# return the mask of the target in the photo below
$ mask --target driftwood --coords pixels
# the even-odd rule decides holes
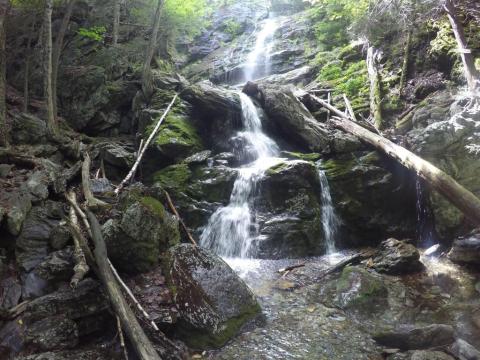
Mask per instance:
[[[122,348],[124,356],[125,359],[128,360],[128,354],[126,346],[122,329],[121,324],[120,318],[117,316],[116,315],[118,333],[120,341],[120,347]]]
[[[343,98],[346,106],[346,108],[348,111],[349,116],[355,121],[357,121],[357,119],[354,112],[353,108],[346,94],[343,94]]]
[[[158,121],[154,129],[145,142],[143,147],[139,150],[139,154],[134,164],[129,172],[119,185],[114,193],[118,195],[123,188],[134,175],[142,159],[146,150],[158,131],[160,126],[172,107],[175,101],[179,94],[176,94],[168,106],[163,114]]]
[[[82,187],[86,202],[86,206],[89,208],[96,209],[108,206],[108,204],[102,201],[95,198],[91,190],[90,183],[90,170],[91,160],[89,154],[85,151],[84,159],[82,167]]]
[[[165,190],[165,195],[170,209],[176,217],[177,217],[189,240],[193,245],[197,246],[196,242],[190,233],[188,229],[179,214],[174,205],[168,192],[166,191]]]
[[[374,133],[354,122],[340,111],[322,100],[312,96],[311,97],[320,104],[326,107],[338,116],[329,120],[333,125],[338,128],[357,137],[361,140],[371,145],[400,163],[408,169],[413,171],[447,199],[455,206],[475,225],[480,225],[480,199],[467,189],[462,186],[450,176],[430,163],[402,147],[381,136]]]
[[[321,274],[317,279],[318,280],[319,280],[325,277],[330,274],[341,271],[345,267],[348,265],[358,264],[359,262],[363,260],[364,256],[361,254],[356,254],[346,259],[341,261]]]
[[[70,206],[69,214],[70,228],[75,228],[75,230],[71,232],[74,242],[74,253],[73,255],[75,263],[74,269],[74,274],[70,281],[70,285],[72,288],[76,288],[79,282],[83,279],[90,269],[87,262],[83,247],[88,247],[86,244],[82,247],[81,244],[84,240],[84,239],[80,232],[75,231],[78,227],[78,219],[74,207]],[[74,197],[74,193],[72,192]]]
[[[107,292],[115,312],[120,318],[122,327],[125,331],[140,360],[159,360],[161,359],[143,330],[124,297],[110,266],[108,260],[106,246],[101,233],[100,225],[97,219],[93,213],[87,210],[87,214],[92,233],[92,239],[95,245],[94,255],[100,271],[100,278]]]
[[[302,264],[299,264],[288,266],[284,268],[279,269],[277,272],[280,273],[284,273],[289,272],[297,268],[304,267],[305,265],[305,263],[300,263]]]

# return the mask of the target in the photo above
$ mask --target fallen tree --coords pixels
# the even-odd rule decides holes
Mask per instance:
[[[404,148],[394,143],[382,136],[374,133],[363,127],[358,123],[354,122],[350,117],[325,101],[313,95],[309,94],[301,93],[301,98],[308,98],[326,108],[336,115],[329,121],[333,126],[357,137],[361,140],[373,146],[377,149],[400,163],[407,168],[413,171],[420,177],[424,179],[430,186],[441,194],[460,210],[473,225],[480,226],[480,199],[453,179],[453,178],[432,164]]]

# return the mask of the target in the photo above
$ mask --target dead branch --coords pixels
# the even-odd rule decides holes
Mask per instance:
[[[348,265],[359,264],[364,257],[362,254],[356,254],[346,259],[341,261],[321,274],[317,279],[318,280],[319,280],[325,277],[330,274],[341,271],[342,269]]]
[[[300,263],[302,264],[299,264],[288,266],[284,268],[279,269],[277,272],[280,273],[284,273],[289,272],[297,268],[304,267],[305,265],[305,263]]]
[[[180,216],[174,205],[168,192],[166,190],[165,192],[166,198],[170,209],[179,220],[179,221],[189,240],[193,245],[197,246],[197,244],[193,237],[190,233],[184,222]]]
[[[90,183],[90,170],[91,160],[89,154],[85,151],[84,159],[82,167],[82,187],[86,202],[86,206],[89,208],[96,209],[109,206],[108,204],[102,201],[95,198],[91,190]]]
[[[94,253],[96,261],[100,271],[100,278],[104,285],[115,312],[119,317],[121,321],[122,327],[125,331],[140,360],[160,360],[159,356],[137,320],[133,312],[129,307],[124,297],[108,262],[107,249],[101,233],[100,225],[97,219],[93,213],[87,209],[87,214],[92,233],[92,238],[95,245],[95,249]]]
[[[92,235],[92,234],[89,222],[88,221],[86,214],[82,211],[77,202],[75,194],[73,190],[68,192],[65,196],[67,201],[75,210],[82,220],[82,221],[86,228],[88,234],[91,239]]]
[[[123,280],[122,280],[117,271],[112,264],[109,259],[107,259],[109,266],[111,269],[115,277],[124,290],[143,315],[150,323],[154,329],[155,331],[159,331],[159,329],[148,313],[146,312],[139,302],[135,297],[133,293]]]
[[[70,281],[70,285],[72,288],[76,288],[78,284],[85,276],[89,270],[86,259],[81,243],[83,240],[80,232],[71,231],[74,242],[74,253],[73,255],[75,263],[74,269],[74,274]],[[78,219],[75,210],[73,206],[71,206],[69,212],[69,218],[70,226],[73,227],[78,228]]]
[[[128,360],[128,353],[126,347],[123,333],[121,325],[120,319],[117,314],[116,318],[117,322],[117,326],[120,342],[120,347],[122,348],[124,355],[125,360]]]
[[[352,106],[349,100],[346,95],[347,94],[343,94],[343,98],[347,109],[350,116],[353,120],[357,122],[357,118],[356,117]]]
[[[139,152],[139,154],[132,168],[116,189],[114,193],[118,195],[128,181],[132,178],[138,167],[143,157],[146,150],[155,136],[158,131],[160,126],[172,107],[175,101],[179,94],[175,94],[175,95],[163,114],[158,121],[154,129]]]

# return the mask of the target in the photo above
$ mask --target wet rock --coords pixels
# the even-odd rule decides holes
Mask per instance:
[[[12,139],[15,144],[36,144],[41,143],[46,141],[47,129],[45,121],[31,114],[24,113],[12,112],[13,115],[12,128],[10,132]]]
[[[190,156],[183,161],[184,163],[189,164],[198,164],[205,163],[210,157],[212,153],[211,150],[205,150],[200,152],[199,152]]]
[[[98,179],[90,179],[90,183],[91,189],[94,194],[103,194],[107,193],[115,191],[114,190],[114,188],[112,184],[108,179],[104,178],[100,178]]]
[[[431,351],[419,350],[417,351],[411,351],[404,353],[398,353],[388,357],[388,360],[456,360],[451,356],[444,352],[438,351]]]
[[[102,226],[102,230],[107,246],[110,259],[119,270],[131,273],[135,273],[148,271],[158,264],[158,258],[161,252],[165,251],[169,247],[179,242],[180,238],[180,234],[178,224],[178,219],[167,213],[162,204],[157,200],[151,197],[145,196],[134,202],[126,208],[120,221],[111,219]]]
[[[415,235],[417,222],[415,210],[416,202],[416,195],[414,183],[410,173],[390,160],[375,152],[355,152],[334,157],[322,162],[321,166],[325,172],[329,182],[333,203],[342,223],[335,242],[338,247],[346,247],[359,246],[368,244],[375,245],[389,237],[402,238],[411,238]]]
[[[268,169],[259,183],[258,197],[255,202],[257,210],[260,238],[258,245],[260,251],[256,255],[265,258],[300,257],[323,253],[325,246],[323,242],[323,233],[321,223],[321,216],[322,212],[319,193],[320,185],[317,169],[313,163],[300,160],[282,162]]]
[[[178,329],[178,334],[190,347],[198,349],[215,348],[222,346],[227,341],[236,334],[240,327],[259,313],[260,308],[252,292],[238,276],[223,260],[201,248],[186,244],[181,244],[169,249],[165,257],[165,274],[168,284],[174,291],[176,304],[179,312]]]
[[[390,347],[398,348],[404,350],[426,349],[433,347],[448,345],[454,342],[454,330],[452,326],[440,324],[434,324],[423,327],[417,327],[405,328],[376,334],[373,337],[379,344]]]
[[[71,239],[71,235],[70,231],[66,225],[61,223],[51,229],[50,236],[50,246],[55,250],[60,250],[64,248],[68,243]]]
[[[9,309],[18,304],[22,294],[22,289],[19,280],[14,276],[10,276],[3,279],[0,283],[0,312],[3,308],[3,310]]]
[[[25,344],[41,351],[74,348],[78,343],[78,331],[76,323],[63,315],[51,317],[37,321],[25,328]]]
[[[416,247],[405,240],[402,241],[392,238],[383,241],[380,245],[378,255],[373,260],[373,267],[376,271],[393,275],[396,275],[421,271],[423,269],[423,265],[420,261],[420,255]]]
[[[469,235],[455,239],[451,249],[448,254],[448,258],[452,261],[458,263],[465,264],[480,265],[480,231],[477,230]]]
[[[49,251],[50,235],[52,230],[59,222],[48,217],[48,212],[46,208],[42,206],[36,206],[31,210],[26,219],[19,237],[17,238],[15,252],[18,265],[25,271],[30,271],[45,258]]]
[[[284,87],[280,87],[262,86],[261,90],[264,97],[264,110],[276,127],[278,131],[282,133],[284,138],[294,142],[300,149],[307,149],[314,152],[328,152],[330,140],[329,131],[325,125],[316,121],[305,107],[295,96],[292,88]]]
[[[28,189],[36,202],[47,199],[49,195],[48,187],[50,180],[48,176],[45,172],[41,171],[35,171],[27,180],[26,185],[27,189]]]
[[[475,348],[467,342],[461,339],[457,339],[450,348],[450,352],[454,355],[460,360],[480,360],[480,352],[479,350]]]
[[[335,289],[334,303],[341,308],[360,312],[363,314],[370,313],[377,313],[384,310],[388,305],[387,299],[388,295],[388,290],[380,277],[360,267],[349,266],[344,268],[339,279],[334,284]]]
[[[22,356],[18,356],[14,359],[19,360],[112,360],[112,353],[108,351],[103,347],[99,347],[91,349],[90,348],[78,350],[74,350],[52,351],[36,354]]]
[[[130,169],[134,162],[134,154],[130,150],[123,146],[119,144],[113,143],[107,143],[103,148],[103,158],[105,162],[115,167],[123,169]]]

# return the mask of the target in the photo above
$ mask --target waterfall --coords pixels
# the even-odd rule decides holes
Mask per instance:
[[[335,246],[335,238],[337,234],[339,225],[339,220],[337,215],[333,204],[329,185],[327,177],[324,170],[321,167],[321,163],[317,162],[318,173],[321,185],[322,216],[321,217],[325,240],[327,254],[331,254],[336,251]]]
[[[273,47],[273,43],[271,40],[278,26],[276,19],[266,19],[262,27],[257,35],[255,45],[252,51],[248,55],[244,67],[244,81],[250,81],[261,76],[268,75],[270,70],[270,54]],[[263,63],[259,61],[263,59]]]
[[[429,247],[437,243],[437,237],[435,233],[434,226],[434,222],[433,215],[430,210],[428,206],[428,194],[426,193],[422,179],[416,175],[416,183],[415,181],[417,199],[416,200],[417,226],[417,238],[418,244],[422,246]]]
[[[245,147],[248,154],[254,161],[238,169],[238,175],[235,181],[228,206],[218,208],[211,217],[200,237],[200,244],[204,247],[209,248],[219,255],[227,257],[252,257],[256,254],[253,242],[257,235],[252,204],[256,185],[266,169],[278,163],[279,148],[275,142],[263,133],[260,118],[257,110],[251,99],[246,95],[239,92],[242,108],[242,121],[244,129],[236,135],[245,139]]]

